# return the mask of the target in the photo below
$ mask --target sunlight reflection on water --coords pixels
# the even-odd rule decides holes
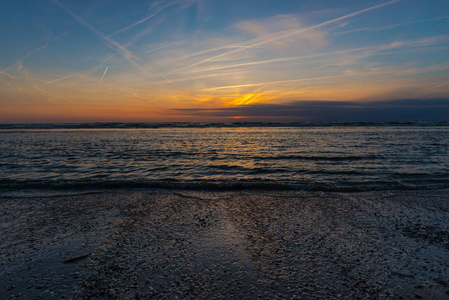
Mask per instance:
[[[248,128],[185,128],[110,130],[0,131],[0,182],[3,186],[17,183],[38,182],[44,185],[51,182],[140,181],[148,182],[164,180],[182,181],[223,182],[245,181],[291,185],[324,185],[337,187],[342,186],[397,184],[413,186],[432,186],[447,185],[449,178],[449,128],[388,127],[266,128],[262,127]]]

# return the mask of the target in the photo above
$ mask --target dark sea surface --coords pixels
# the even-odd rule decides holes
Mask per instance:
[[[290,124],[258,123],[211,124],[207,123],[162,123],[158,124],[132,123],[110,123],[101,124],[0,125],[0,190],[49,189],[149,188],[234,190],[239,189],[285,189],[325,191],[357,191],[403,189],[443,189],[449,187],[449,127],[447,123],[432,124],[422,123],[294,123]]]

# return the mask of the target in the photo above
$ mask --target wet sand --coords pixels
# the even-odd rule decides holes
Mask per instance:
[[[392,191],[357,193],[286,192],[249,191],[235,192],[153,191],[119,191],[37,197],[0,196],[0,298],[46,299],[53,298],[118,298],[122,299],[155,298],[169,299],[180,298],[266,298],[343,299],[426,298],[449,299],[449,191]]]

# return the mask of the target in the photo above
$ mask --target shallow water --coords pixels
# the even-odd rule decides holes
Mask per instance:
[[[0,129],[0,189],[44,188],[155,187],[188,189],[193,188],[229,189],[252,188],[352,191],[386,189],[436,189],[449,187],[449,126],[303,126],[299,127],[243,126],[233,127],[219,126],[198,128],[136,128],[120,129],[114,128],[62,129]]]

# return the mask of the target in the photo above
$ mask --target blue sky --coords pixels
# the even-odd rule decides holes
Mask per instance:
[[[315,101],[324,107],[330,103],[367,103],[418,98],[421,104],[441,111],[441,101],[449,98],[449,1],[437,0],[355,1],[232,0],[84,1],[50,0],[9,0],[0,2],[0,123],[112,121],[195,121],[231,119],[235,117],[251,120],[320,120],[319,110],[304,109],[305,113],[301,113],[301,103]],[[263,110],[274,106],[299,107],[297,115],[277,115]],[[216,114],[217,110],[246,115]]]

